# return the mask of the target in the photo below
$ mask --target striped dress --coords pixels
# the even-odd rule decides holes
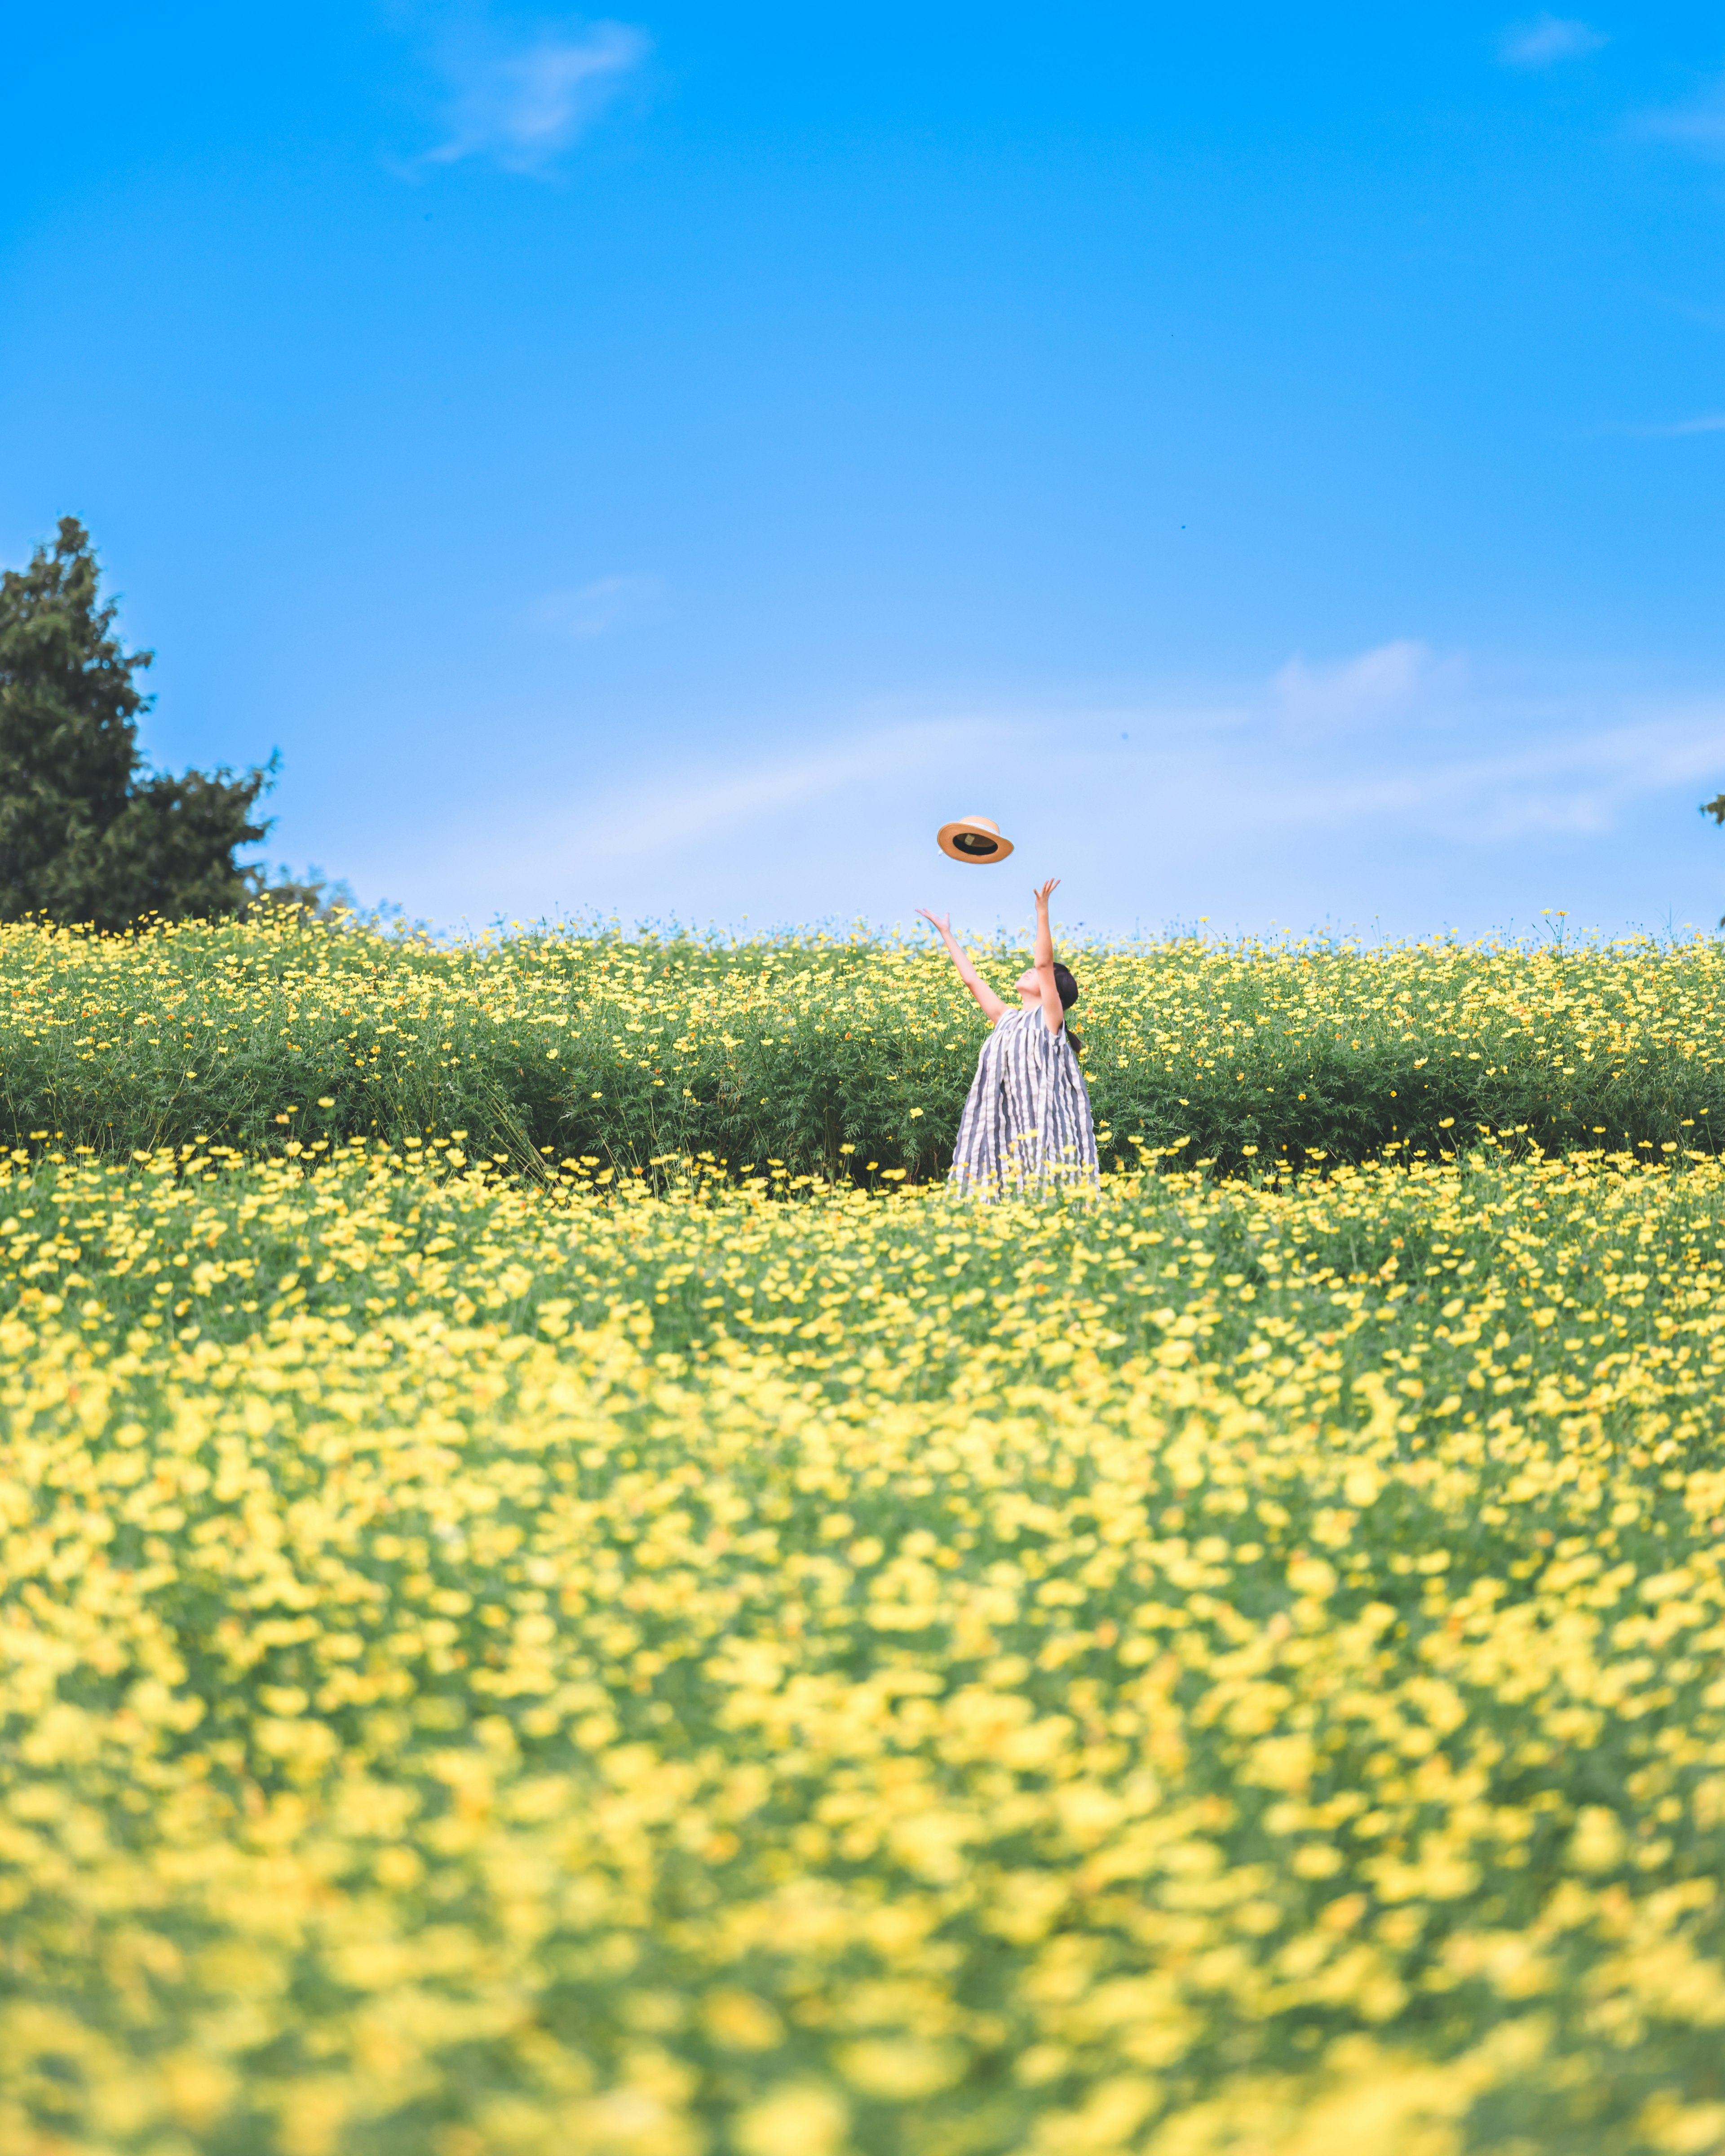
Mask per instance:
[[[1087,1088],[1065,1030],[1050,1032],[1040,1008],[1009,1011],[998,1020],[984,1045],[961,1120],[950,1176],[952,1187],[962,1195],[983,1199],[1038,1194],[1055,1187],[1098,1187],[1096,1142]]]

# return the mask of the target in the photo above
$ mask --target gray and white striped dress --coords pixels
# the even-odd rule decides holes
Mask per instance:
[[[1039,1194],[1055,1187],[1098,1187],[1097,1150],[1090,1101],[1078,1060],[1064,1029],[1050,1031],[1040,1007],[1004,1013],[984,1044],[959,1127],[950,1176],[951,1186],[962,1195],[983,1199]]]

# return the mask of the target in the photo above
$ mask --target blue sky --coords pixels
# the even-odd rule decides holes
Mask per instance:
[[[609,18],[389,0],[250,8],[92,3],[78,12],[6,7],[0,141],[0,559],[16,563],[69,511],[95,531],[131,638],[158,651],[147,747],[166,765],[284,757],[270,852],[447,926],[580,911],[757,925],[945,907],[977,929],[1026,920],[1031,879],[1060,874],[1064,918],[1091,929],[1527,928],[1550,907],[1579,927],[1711,926],[1725,910],[1725,838],[1695,811],[1725,780],[1725,20],[1697,6],[1554,14],[1464,6],[1278,8],[646,5]],[[995,815],[1019,845],[999,870],[947,863],[932,829],[966,812]]]

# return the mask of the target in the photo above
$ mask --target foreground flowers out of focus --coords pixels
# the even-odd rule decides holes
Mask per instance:
[[[963,1210],[936,1196],[729,1191],[689,1168],[657,1199],[580,1168],[545,1190],[393,1167],[349,1147],[324,1168],[218,1163],[189,1149],[126,1167],[39,1163],[0,1187],[0,2147],[57,2156],[1011,2156],[1034,2152],[1709,2151],[1725,2147],[1725,1468],[1717,1437],[1725,1344],[1725,1172],[1522,1160],[1351,1171],[1282,1188],[1117,1178],[1096,1204]]]

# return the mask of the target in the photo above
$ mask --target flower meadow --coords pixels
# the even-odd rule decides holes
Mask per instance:
[[[1725,2149],[1725,1468],[1716,1439],[1725,1351],[1725,1171],[1701,1143],[1548,1155],[1527,1142],[1222,1179],[1170,1165],[1110,1175],[1095,1201],[964,1208],[906,1176],[874,1192],[795,1164],[567,1153],[522,1173],[465,1140],[310,1137],[311,1087],[270,1158],[213,1133],[119,1157],[21,1143],[0,1186],[0,2148],[54,2156],[1587,2156]]]
[[[0,1127],[18,1142],[123,1153],[199,1142],[256,1152],[329,1149],[357,1137],[414,1147],[460,1130],[480,1155],[529,1173],[546,1157],[593,1155],[624,1173],[670,1154],[824,1176],[930,1178],[945,1168],[982,1037],[980,1016],[943,956],[922,944],[814,935],[733,944],[549,929],[447,947],[285,915],[245,923],[187,921],[111,937],[18,923],[0,928]],[[1146,1150],[1228,1170],[1383,1157],[1437,1159],[1481,1134],[1553,1151],[1717,1151],[1712,1126],[1725,1119],[1725,946],[1700,939],[1579,945],[1214,943],[1192,938],[1131,948],[1063,949],[1080,974],[1084,1064],[1110,1161],[1131,1168]],[[985,975],[1009,983],[1029,954],[1005,944],[976,952]]]

